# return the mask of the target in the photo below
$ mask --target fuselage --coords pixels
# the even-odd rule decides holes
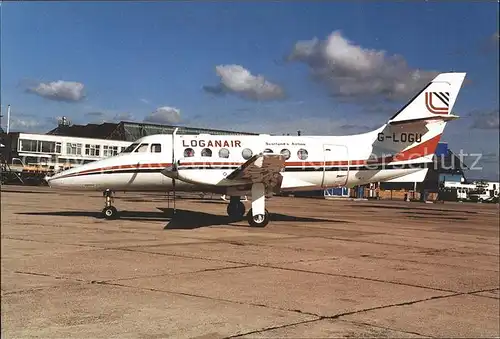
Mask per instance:
[[[351,186],[381,181],[385,181],[417,173],[426,174],[427,154],[422,154],[413,161],[406,159],[398,160],[393,157],[396,153],[415,142],[415,134],[408,140],[396,144],[392,141],[381,142],[380,137],[381,133],[389,133],[385,124],[379,129],[368,133],[348,136],[282,136],[260,135],[253,136],[229,135],[151,135],[139,139],[118,155],[61,172],[48,179],[50,186],[76,190],[151,191],[171,191],[175,182],[175,190],[215,192],[225,194],[246,194],[243,187],[226,187],[218,184],[228,175],[243,164],[253,155],[263,153],[283,154],[286,160],[281,189],[283,191],[313,190],[339,186]],[[174,164],[185,180],[176,180],[166,175],[161,171],[172,166]],[[409,138],[406,134],[400,134],[395,137]]]

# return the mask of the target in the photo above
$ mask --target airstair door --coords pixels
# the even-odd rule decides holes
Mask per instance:
[[[176,162],[180,159],[177,159],[176,149],[176,145],[180,144],[179,140],[179,136],[177,134],[178,128],[175,128],[175,129],[171,135],[170,141],[165,144],[168,145],[170,144],[170,150],[166,153],[170,155],[165,159],[165,161],[170,163],[171,164],[167,167],[170,167],[170,169],[175,169],[176,167]],[[175,180],[166,176],[163,176],[163,184],[170,188],[174,185]]]
[[[348,161],[348,150],[347,146],[343,145],[324,144],[323,147],[324,161],[322,186],[325,188],[332,187],[344,186],[347,182],[349,172]]]

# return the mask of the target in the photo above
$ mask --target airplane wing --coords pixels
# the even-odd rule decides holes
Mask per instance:
[[[281,186],[282,176],[281,172],[284,170],[285,164],[285,159],[283,155],[279,154],[258,154],[253,156],[237,169],[226,176],[225,181],[239,181],[237,182],[245,181],[249,183],[262,183],[269,188],[278,188]]]
[[[276,192],[280,190],[283,177],[281,173],[284,169],[285,165],[285,158],[280,154],[274,154],[267,153],[254,155],[238,168],[228,174],[223,176],[222,171],[216,175],[208,175],[202,170],[194,171],[185,166],[183,162],[179,162],[176,170],[171,166],[165,168],[160,172],[165,176],[194,184],[201,185],[216,186],[223,187],[242,186],[250,185],[254,183],[263,183],[268,191],[274,190]]]

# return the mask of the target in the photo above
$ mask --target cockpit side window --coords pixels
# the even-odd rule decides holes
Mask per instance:
[[[136,152],[142,153],[143,152],[147,152],[149,144],[145,143],[141,144],[135,151]]]
[[[152,144],[151,147],[151,153],[161,153],[161,144]]]
[[[140,144],[136,143],[133,143],[127,147],[122,153],[129,153],[133,152],[133,150]]]

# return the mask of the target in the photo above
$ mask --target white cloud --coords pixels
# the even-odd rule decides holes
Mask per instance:
[[[204,90],[211,93],[216,94],[232,93],[251,100],[260,100],[258,101],[281,99],[286,96],[282,87],[267,80],[261,75],[253,75],[246,69],[240,65],[220,65],[216,67],[216,72],[220,79],[220,83],[215,86],[204,86]]]
[[[180,110],[176,108],[172,107],[165,106],[158,108],[152,113],[145,117],[144,121],[149,122],[163,124],[174,124],[180,122]]]
[[[308,65],[313,79],[326,85],[332,95],[347,98],[362,100],[376,99],[383,98],[389,100],[399,100],[413,95],[417,92],[438,74],[438,72],[415,69],[410,68],[404,58],[399,55],[388,55],[386,51],[369,49],[356,45],[344,37],[340,31],[335,31],[324,41],[320,41],[316,38],[310,40],[297,42],[292,51],[287,57],[288,61],[302,62]]]
[[[28,92],[36,94],[47,99],[58,101],[76,102],[82,100],[85,96],[84,90],[85,88],[84,84],[77,82],[59,80],[54,82],[46,83],[38,83],[37,85],[27,88]]]
[[[43,133],[52,128],[53,128],[53,124],[47,119],[40,118],[33,115],[21,113],[17,113],[11,117],[10,124],[9,128],[10,132],[24,132]],[[5,132],[7,124],[5,120],[4,127]]]
[[[133,121],[134,119],[133,115],[131,113],[125,112],[123,113],[119,113],[115,114],[115,115],[112,120],[117,121]]]
[[[133,115],[128,112],[122,112],[111,110],[104,110],[102,111],[94,111],[86,113],[84,115],[86,119],[86,123],[99,123],[97,124],[106,123],[116,123],[122,121],[133,121],[134,119]]]
[[[32,117],[21,117],[19,118],[15,118],[11,120],[10,125],[10,129],[25,130],[32,130],[42,125],[42,123],[36,119]]]
[[[470,114],[474,119],[473,123],[471,128],[478,129],[499,129],[500,125],[499,110],[493,110],[489,112],[474,112]]]
[[[311,116],[307,117],[279,118],[275,116],[271,116],[267,119],[255,119],[250,116],[239,119],[213,119],[209,121],[201,118],[196,123],[195,127],[214,128],[235,131],[270,134],[281,135],[283,134],[296,135],[299,129],[303,135],[347,135],[365,132],[381,127],[374,122],[373,126],[368,126],[364,120],[342,119],[337,118],[317,117]]]

